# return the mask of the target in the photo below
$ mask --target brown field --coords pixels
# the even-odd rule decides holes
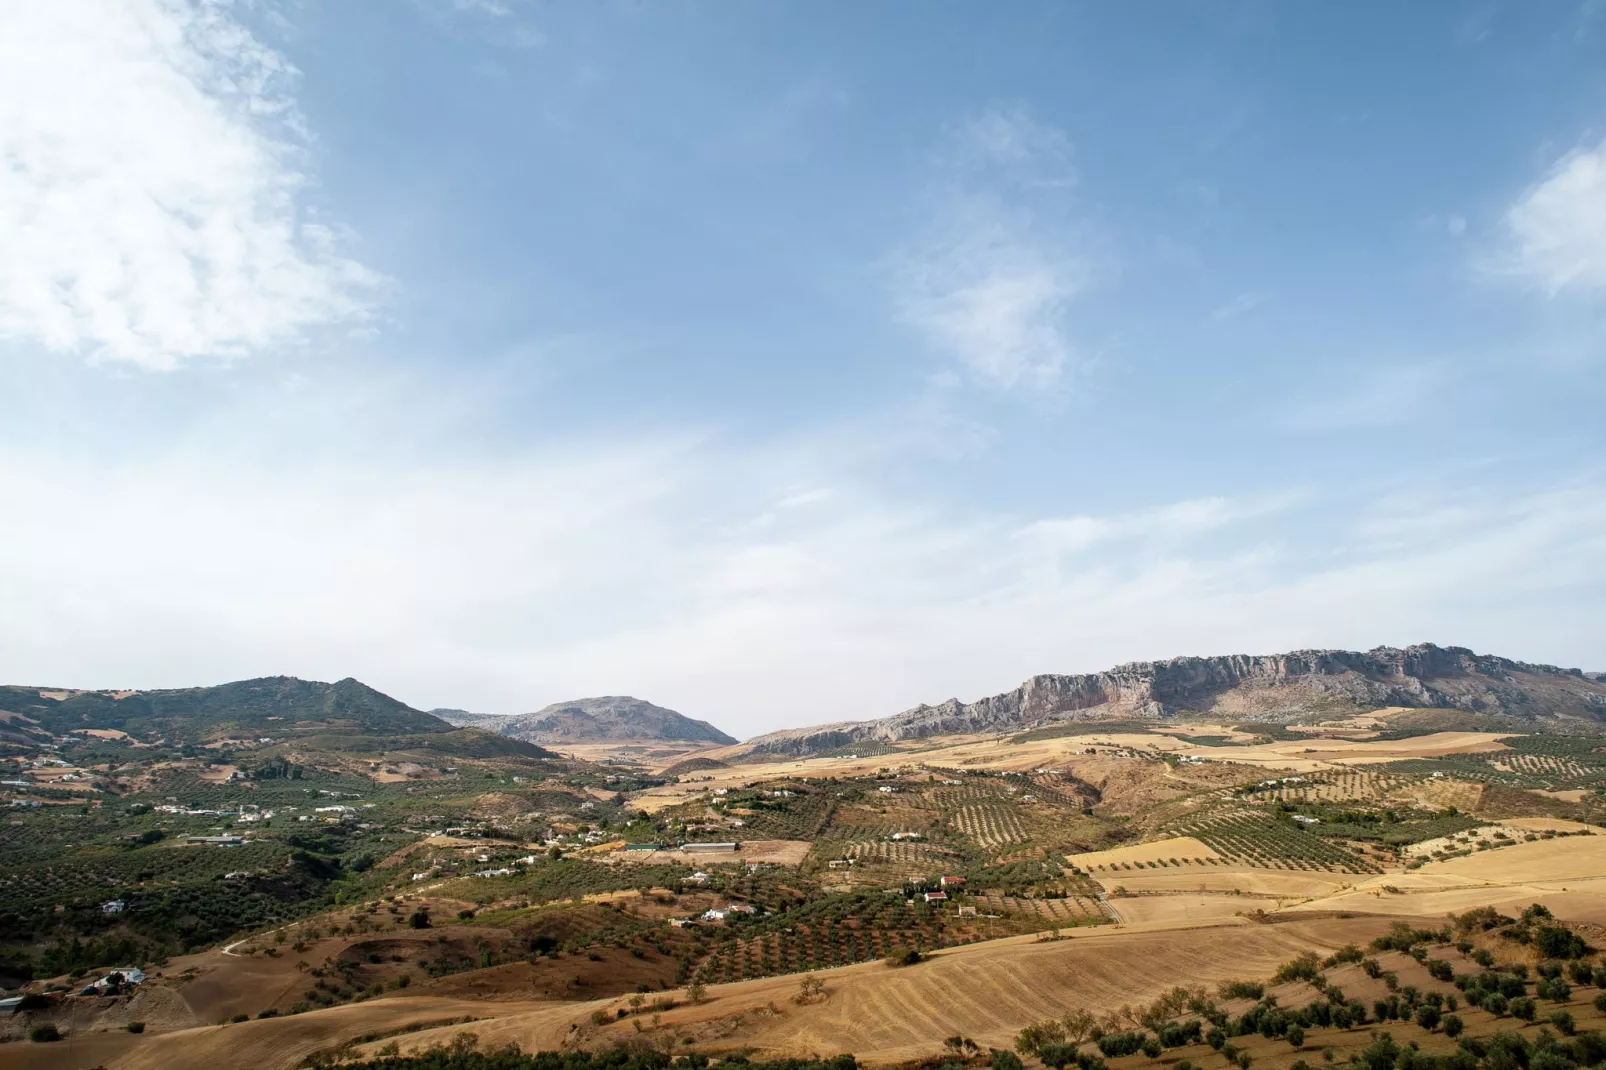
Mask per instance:
[[[1193,837],[1173,837],[1168,839],[1130,846],[1077,854],[1067,856],[1067,862],[1088,873],[1118,864],[1178,859],[1213,859],[1221,857],[1216,851]]]
[[[664,1012],[659,1030],[694,1037],[700,1050],[717,1051],[749,1046],[763,1056],[851,1051],[871,1064],[895,1062],[925,1056],[957,1031],[985,1046],[1008,1047],[1020,1026],[1075,1005],[1101,1012],[1152,998],[1180,977],[1207,984],[1232,977],[1263,976],[1305,948],[1327,949],[1370,938],[1387,928],[1381,919],[1362,919],[1254,926],[1241,921],[1188,931],[1079,931],[1074,938],[1052,941],[1018,938],[943,951],[921,966],[895,971],[874,962],[817,973],[827,982],[827,1000],[803,1007],[790,1002],[798,983],[787,977],[713,987],[705,1004]],[[486,1045],[516,1042],[527,1049],[554,1048],[573,1031],[585,1033],[589,1043],[633,1036],[633,1021],[593,1028],[588,1015],[599,1005],[612,1011],[619,1001],[571,1006],[564,1015],[550,1009],[505,1015],[494,1021],[421,1032],[398,1039],[404,1051],[444,1042],[455,1032],[474,1031]]]
[[[1328,895],[1359,879],[1353,874],[1268,869],[1239,865],[1202,865],[1186,863],[1177,867],[1099,873],[1095,879],[1109,892],[1122,888],[1135,893],[1164,892],[1233,894],[1293,899]]]

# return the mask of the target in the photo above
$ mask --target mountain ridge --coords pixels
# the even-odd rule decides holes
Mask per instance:
[[[1606,720],[1606,674],[1530,663],[1425,643],[1404,648],[1376,647],[1369,651],[1304,650],[1268,655],[1187,656],[1158,661],[1126,663],[1094,674],[1035,674],[1014,690],[967,703],[952,699],[872,720],[839,722],[773,732],[746,741],[744,752],[758,755],[801,755],[869,742],[887,743],[930,736],[1008,730],[1044,722],[1122,718],[1163,719],[1185,712],[1249,720],[1282,720],[1367,707],[1440,707],[1521,717],[1567,716]]]
[[[85,729],[113,729],[144,739],[164,736],[177,740],[195,740],[228,727],[270,733],[298,726],[315,725],[373,733],[442,733],[454,730],[448,722],[411,707],[351,677],[330,683],[287,676],[271,676],[189,688],[137,690],[91,690],[0,685],[0,711],[20,715],[56,734]]]
[[[564,743],[652,740],[700,742],[724,746],[740,742],[706,721],[698,720],[632,696],[601,696],[556,702],[534,712],[514,715],[481,714],[463,710],[443,709],[431,711],[449,723],[477,727],[529,742]]]

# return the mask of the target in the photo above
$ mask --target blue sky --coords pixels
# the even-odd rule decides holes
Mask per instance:
[[[1602,430],[1606,238],[1606,5],[1587,3],[1268,4],[538,4],[501,0],[360,3],[62,0],[0,13],[0,391],[7,417],[0,425],[0,679],[72,686],[177,686],[256,675],[357,676],[416,705],[516,711],[583,694],[633,692],[743,733],[1007,690],[1027,675],[1188,654],[1438,641],[1544,662],[1606,669],[1606,458]]]

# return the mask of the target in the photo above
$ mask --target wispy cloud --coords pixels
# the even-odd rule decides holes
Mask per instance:
[[[416,703],[514,710],[588,692],[641,692],[743,733],[1004,690],[1033,672],[1090,670],[1139,657],[1437,639],[1548,659],[1588,657],[1599,603],[1577,581],[1606,572],[1606,489],[1596,477],[1528,489],[1400,494],[1373,508],[1314,489],[1301,498],[1272,489],[1173,499],[1153,495],[1126,509],[1024,513],[985,508],[942,509],[887,488],[856,454],[812,438],[728,449],[715,439],[690,434],[572,442],[492,457],[455,449],[436,389],[386,397],[379,420],[414,429],[405,459],[364,447],[378,435],[360,424],[373,385],[324,382],[262,414],[256,405],[212,413],[180,441],[127,448],[119,461],[21,441],[0,447],[0,497],[30,503],[0,526],[0,678],[78,685],[158,686],[280,672],[316,677],[356,675]],[[283,441],[299,441],[315,461],[284,465]]]
[[[1301,431],[1326,431],[1391,425],[1409,420],[1431,405],[1441,402],[1450,373],[1444,363],[1431,362],[1393,366],[1347,373],[1343,382],[1323,381],[1319,390],[1313,390],[1307,398],[1287,401],[1275,421],[1284,428]]]
[[[342,231],[307,208],[303,127],[290,92],[296,73],[286,60],[231,17],[229,5],[183,0],[54,0],[0,6],[0,240],[0,336],[154,368],[169,368],[188,358],[245,355],[330,323],[360,319],[370,310],[378,277],[342,252]]]
[[[1211,312],[1210,319],[1216,322],[1222,322],[1248,315],[1266,304],[1271,298],[1271,294],[1261,291],[1246,291],[1237,295]]]
[[[1064,226],[1065,199],[1074,183],[1069,142],[1060,130],[1038,122],[1020,109],[993,109],[973,117],[952,131],[936,158],[941,177],[931,196],[931,215],[919,239],[894,258],[894,283],[899,313],[938,347],[957,358],[974,378],[998,388],[1048,389],[1056,385],[1077,354],[1064,323],[1069,304],[1087,285],[1092,272]]]
[[[1506,254],[1493,265],[1495,270],[1552,294],[1570,291],[1595,295],[1606,289],[1606,141],[1590,147],[1582,145],[1559,160],[1540,182],[1528,189],[1508,211],[1503,219],[1509,242]]]

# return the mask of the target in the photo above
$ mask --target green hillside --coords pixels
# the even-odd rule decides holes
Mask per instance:
[[[351,678],[329,683],[286,677],[269,677],[205,687],[127,693],[104,691],[69,692],[30,687],[0,686],[0,710],[22,715],[57,735],[78,729],[118,729],[141,741],[199,742],[243,731],[263,735],[310,731],[373,734],[425,734],[454,732],[454,726],[425,712],[414,709]]]

